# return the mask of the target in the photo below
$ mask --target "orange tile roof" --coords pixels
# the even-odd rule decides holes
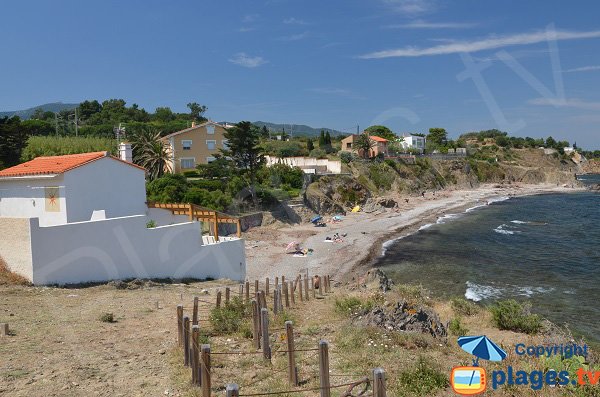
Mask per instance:
[[[109,155],[105,150],[100,152],[96,152],[57,156],[50,156],[38,157],[30,161],[0,171],[0,178],[5,177],[13,177],[60,174],[104,157],[110,157],[114,159],[139,168],[143,168],[131,163],[125,162],[119,159]]]
[[[388,142],[388,140],[384,138],[374,135],[370,135],[370,139],[371,139],[378,142]]]

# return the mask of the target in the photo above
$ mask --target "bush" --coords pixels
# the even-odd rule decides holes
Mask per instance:
[[[456,314],[460,315],[471,316],[477,314],[480,309],[478,305],[473,302],[467,300],[463,298],[455,298],[451,300],[451,304],[452,308]]]
[[[102,322],[108,323],[112,323],[115,322],[114,318],[113,313],[104,313],[100,315],[99,320]]]
[[[370,300],[364,301],[356,297],[343,297],[345,298],[335,299],[335,310],[339,313],[345,315],[353,315],[365,313],[371,310],[374,306],[374,302]]]
[[[490,308],[493,318],[493,322],[499,329],[508,330],[530,334],[535,334],[541,329],[542,325],[541,319],[538,315],[530,313],[530,309],[528,305],[522,305],[514,300],[506,300],[502,301],[499,301]]]
[[[188,187],[188,183],[184,175],[169,174],[149,182],[146,186],[148,201],[153,201],[167,203],[171,203],[182,202]]]
[[[452,335],[459,336],[464,336],[468,334],[469,330],[461,324],[460,318],[457,317],[452,319],[449,324],[449,331]]]
[[[369,167],[369,176],[372,181],[379,190],[390,190],[396,174],[391,168],[384,163],[382,164],[374,164]]]
[[[433,364],[422,357],[420,357],[415,369],[401,372],[399,376],[399,382],[403,390],[407,391],[418,396],[430,396],[435,394],[434,392],[439,389],[443,389],[449,386],[449,381],[446,373],[441,371],[432,365]]]
[[[320,148],[316,148],[311,151],[309,155],[310,157],[314,157],[318,159],[326,158],[327,156],[327,152],[324,150]]]
[[[183,175],[188,178],[193,178],[200,177],[200,174],[196,171],[185,171],[184,170]]]
[[[189,181],[190,186],[193,187],[204,189],[211,191],[215,191],[217,190],[224,191],[225,185],[223,181],[219,180],[215,180],[199,179],[200,180]]]
[[[340,160],[342,161],[342,162],[347,164],[356,159],[356,157],[353,153],[345,151],[343,151],[339,153]]]
[[[224,211],[232,202],[232,198],[219,190],[211,191],[195,187],[191,187],[185,194],[183,198],[183,202],[196,204],[208,208],[219,211]]]
[[[155,228],[156,226],[156,222],[154,220],[150,220],[146,223],[146,227],[149,228]]]
[[[209,319],[210,322],[214,331],[219,334],[228,334],[240,331],[244,322],[244,318],[250,314],[250,306],[246,304],[238,297],[233,297],[229,303],[222,307],[212,309]]]

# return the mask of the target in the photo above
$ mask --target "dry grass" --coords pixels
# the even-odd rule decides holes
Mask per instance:
[[[23,285],[21,286],[31,285],[31,283],[24,277],[9,270],[8,266],[4,259],[0,255],[0,285]]]

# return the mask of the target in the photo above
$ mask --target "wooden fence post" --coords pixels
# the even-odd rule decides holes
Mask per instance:
[[[279,283],[279,277],[275,276],[277,277],[275,277],[274,290],[277,290]]]
[[[375,368],[373,371],[373,397],[386,397],[386,392],[385,373],[384,369],[380,368]]]
[[[293,325],[292,321],[285,321],[287,341],[288,359],[288,369],[289,381],[291,385],[298,386],[298,375],[296,365],[295,354],[294,350],[295,350],[294,336],[293,329]]]
[[[259,290],[259,295],[261,302],[261,309],[262,307],[266,308],[268,307],[267,304],[266,296],[265,292],[261,290],[260,292]]]
[[[318,278],[319,288],[319,294],[322,298],[323,294],[323,279],[320,275]]]
[[[198,367],[199,363],[199,350],[198,346],[199,334],[199,325],[192,325],[192,342],[191,340],[192,354],[191,366],[192,372],[192,385],[199,385],[200,383]]]
[[[178,346],[182,347],[183,345],[183,305],[177,305],[177,317],[178,337]]]
[[[211,378],[210,369],[211,365],[210,354],[210,344],[203,344],[201,348],[201,358],[200,356],[201,364],[201,375],[202,397],[210,397],[211,393]]]
[[[255,293],[259,291],[259,281],[257,280],[255,280]]]
[[[7,323],[0,323],[0,336],[9,336],[9,324]]]
[[[229,305],[230,301],[230,287],[226,287],[225,292],[225,304],[228,305]]]
[[[282,283],[283,288],[283,292],[285,301],[285,307],[288,308],[290,307],[289,295],[288,288],[288,284],[286,283]]]
[[[309,301],[309,288],[308,277],[305,277],[304,280],[305,296],[305,300],[308,301]]]
[[[319,371],[320,385],[321,389],[320,394],[321,397],[330,397],[330,389],[329,366],[328,341],[321,340],[319,343]]]
[[[239,386],[236,384],[228,384],[226,387],[226,397],[239,397]]]
[[[281,279],[281,283],[282,285],[285,284],[285,276],[282,275]]]
[[[216,307],[219,308],[221,307],[221,300],[222,292],[220,290],[217,292],[216,303]]]
[[[253,339],[254,345],[256,350],[260,349],[260,326],[259,309],[256,300],[253,300],[252,303],[253,328]]]
[[[245,284],[245,292],[246,302],[249,302],[250,300],[250,285],[249,281],[246,281]]]
[[[262,337],[262,341],[263,357],[266,359],[271,360],[271,349],[269,339],[269,329],[268,308],[261,308],[261,321]]]
[[[274,315],[277,315],[279,310],[278,300],[279,298],[279,290],[277,287],[274,291],[273,308]]]
[[[315,298],[316,298],[316,293],[314,283],[314,277],[311,277],[310,284],[311,282],[312,297]]]
[[[295,295],[294,282],[291,282],[290,280],[289,285],[291,296],[291,302],[294,307],[295,305]]]
[[[300,282],[298,284],[299,293],[300,301],[302,302],[304,300],[303,291],[303,283],[301,279]]]
[[[192,321],[192,325],[197,325],[198,323],[198,314],[199,298],[196,296],[195,295],[193,302],[193,310]]]
[[[266,277],[265,284],[265,292],[268,297],[270,291],[269,290],[270,285],[269,287],[270,282],[269,277]]]
[[[184,366],[189,368],[190,364],[190,353],[189,346],[190,338],[189,331],[190,321],[188,316],[184,316],[183,321],[183,328],[184,336],[183,340],[184,346]]]

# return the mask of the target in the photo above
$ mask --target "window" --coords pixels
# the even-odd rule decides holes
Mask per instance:
[[[208,125],[206,126],[207,134],[211,134],[211,135],[215,133],[215,126],[213,125]]]
[[[351,149],[352,147],[352,143],[348,142],[346,145],[346,147],[347,149]]]
[[[207,163],[210,163],[216,160],[216,158],[211,156],[208,156],[206,159]]]
[[[206,142],[208,150],[215,150],[216,148],[216,140],[207,140]]]
[[[191,150],[192,142],[192,140],[182,140],[182,144],[183,150]]]
[[[222,140],[222,148],[224,149],[228,149],[228,140]]]
[[[180,159],[181,169],[191,169],[195,168],[195,159],[193,158],[182,158]]]

